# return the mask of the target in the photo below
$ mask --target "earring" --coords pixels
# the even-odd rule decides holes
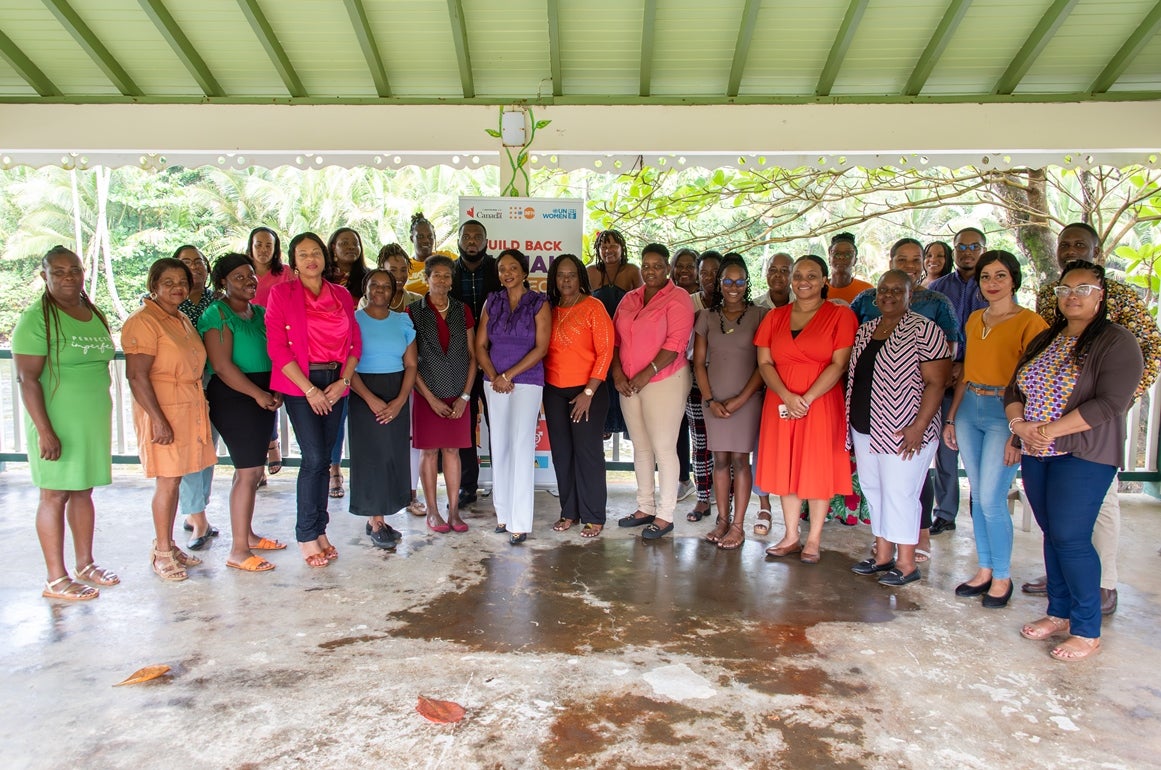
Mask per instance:
[[[872,305],[877,308],[878,307],[877,298],[873,298],[871,302]]]

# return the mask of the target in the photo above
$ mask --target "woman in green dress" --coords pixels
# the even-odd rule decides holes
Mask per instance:
[[[121,582],[114,573],[96,565],[92,553],[94,530],[93,487],[111,484],[111,410],[109,361],[114,357],[114,347],[106,319],[84,292],[84,269],[78,255],[59,245],[43,256],[41,276],[46,284],[44,295],[21,315],[11,339],[24,408],[32,482],[41,490],[35,523],[48,572],[43,597],[80,602],[97,598],[100,590],[84,583],[111,586]],[[64,561],[65,518],[73,537],[77,580],[70,577]]]

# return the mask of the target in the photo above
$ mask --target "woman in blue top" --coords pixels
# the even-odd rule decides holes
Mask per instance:
[[[228,567],[255,572],[272,570],[275,566],[252,552],[285,549],[286,544],[254,534],[252,524],[256,492],[267,458],[269,437],[272,433],[283,395],[270,390],[271,361],[267,352],[265,309],[252,303],[259,285],[252,261],[248,256],[234,253],[223,256],[215,262],[211,276],[213,288],[225,294],[203,310],[197,324],[207,352],[210,379],[206,389],[210,420],[225,442],[235,469],[230,496],[232,544],[226,563]]]
[[[350,451],[350,513],[371,518],[365,528],[374,545],[381,548],[394,548],[401,535],[384,521],[384,517],[405,508],[411,500],[410,481],[410,412],[408,398],[415,384],[418,360],[415,328],[408,313],[390,310],[395,296],[404,290],[386,269],[373,269],[366,274],[361,289],[367,305],[354,314],[364,341],[363,357],[358,362],[351,385],[354,396],[349,401],[348,423]]]

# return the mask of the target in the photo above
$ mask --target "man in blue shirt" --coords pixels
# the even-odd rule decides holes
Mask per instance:
[[[955,311],[962,339],[967,319],[975,311],[987,306],[974,276],[976,263],[986,249],[986,238],[982,230],[969,226],[956,233],[954,241],[955,270],[931,283],[930,288],[948,297]],[[959,503],[958,464],[958,452],[949,448],[941,440],[936,457],[934,483],[935,497],[931,535],[955,529]],[[950,407],[956,384],[963,371],[964,346],[960,344],[955,353],[951,381],[943,399],[941,414],[946,414]]]

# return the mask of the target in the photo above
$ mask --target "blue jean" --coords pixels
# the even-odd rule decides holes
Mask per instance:
[[[209,502],[214,471],[214,464],[200,471],[184,475],[181,479],[179,487],[179,514],[184,517],[205,511]],[[215,427],[211,426],[213,445],[216,453],[220,435]]]
[[[336,410],[341,411],[341,418],[336,439],[331,450],[330,457],[330,463],[333,465],[341,464],[348,410],[347,398],[342,399],[342,409],[338,409],[338,404],[335,405]]]
[[[1092,542],[1093,528],[1103,499],[1116,473],[1116,467],[1092,462],[1068,454],[1045,458],[1023,457],[1021,465],[1024,487],[1035,517],[1044,534],[1044,556],[1047,575],[1048,615],[1070,619],[1072,634],[1090,638],[1099,638],[1101,627],[1100,560]]]
[[[1019,467],[1005,465],[1003,461],[1005,447],[1011,438],[1001,396],[979,395],[969,389],[964,394],[956,418],[955,433],[960,455],[969,481],[972,519],[979,567],[992,570],[994,579],[1009,579],[1013,537],[1013,527],[1007,504],[1007,493]]]
[[[331,453],[343,421],[347,396],[338,400],[327,415],[316,415],[305,397],[288,395],[283,400],[302,455],[297,482],[297,509],[296,538],[298,542],[312,542],[325,533],[329,522],[328,503],[328,488]],[[310,382],[321,390],[338,379],[338,370],[309,371]]]

